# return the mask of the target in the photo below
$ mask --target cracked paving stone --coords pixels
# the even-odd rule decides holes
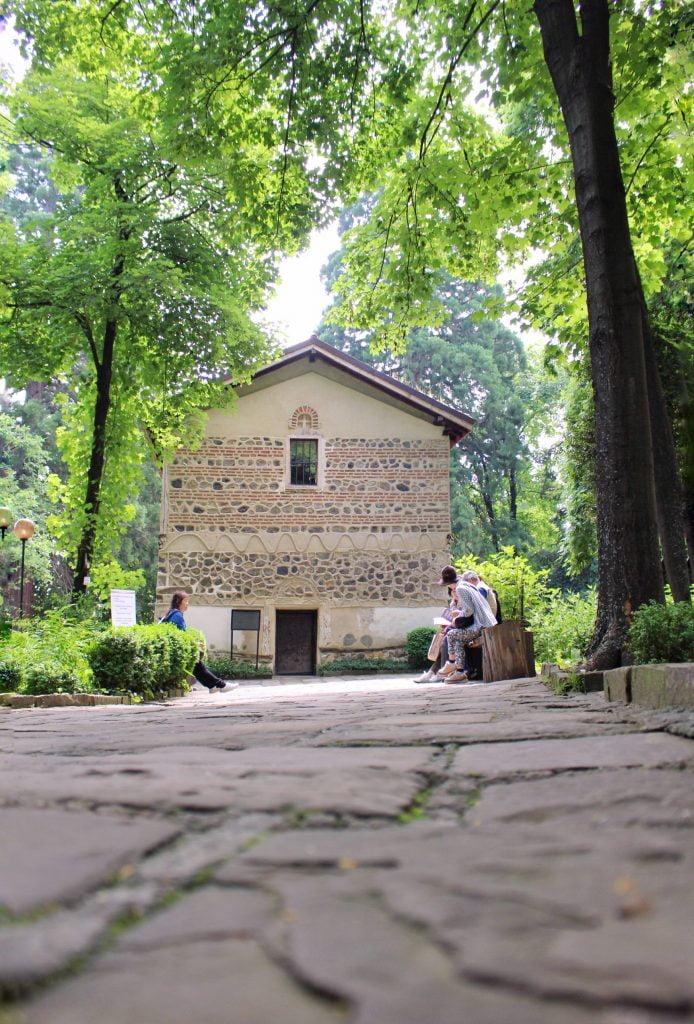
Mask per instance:
[[[118,950],[129,951],[167,945],[179,945],[190,942],[256,936],[271,922],[273,910],[273,896],[259,890],[246,888],[226,889],[215,886],[207,886],[191,893],[182,893],[175,904],[156,913],[146,921],[134,926],[119,941]]]
[[[189,943],[184,950],[177,946],[107,954],[95,960],[83,974],[57,985],[54,990],[30,1002],[17,1012],[12,1024],[94,1024],[100,1020],[111,1024],[189,1024],[193,1021],[202,1021],[206,1024],[265,1024],[278,1019],[284,1024],[327,1024],[347,1021],[344,1009],[340,1002],[322,997],[296,982],[283,968],[272,961],[254,940],[227,939]]]
[[[13,753],[0,754],[0,829],[11,838],[0,889],[14,898],[0,928],[0,977],[13,1001],[1,1024],[244,1024],[543,1024],[686,1024],[694,1012],[694,984],[691,975],[694,857],[691,741],[661,730],[687,726],[686,716],[649,717],[634,707],[608,707],[599,693],[558,699],[534,679],[465,687],[417,687],[408,680],[251,687],[214,702],[198,696],[154,705],[93,709],[14,710],[0,715],[0,731]]]
[[[15,760],[13,782],[0,780],[0,795],[28,798],[39,794],[53,801],[76,799],[141,808],[215,810],[229,808],[244,811],[276,811],[295,806],[306,809],[347,814],[397,816],[422,786],[415,773],[425,771],[434,752],[428,748],[323,750],[319,748],[257,749],[249,751],[212,750],[201,747],[160,747],[152,751],[96,757],[39,759],[25,756],[22,764]]]
[[[58,901],[73,901],[106,881],[120,869],[180,834],[180,829],[170,823],[94,814],[79,811],[15,808],[0,808],[0,905],[12,914],[22,914]]]
[[[75,958],[90,953],[111,924],[127,914],[143,913],[155,903],[158,897],[157,887],[149,885],[106,890],[93,896],[77,907],[57,911],[28,922],[16,922],[0,928],[0,993],[14,997],[69,966]]]
[[[530,740],[514,743],[479,743],[463,748],[457,752],[452,769],[453,774],[468,774],[493,778],[540,771],[568,771],[574,769],[594,769],[624,767],[694,766],[694,748],[687,740],[659,733],[637,733],[625,735],[597,735],[565,740],[551,739],[536,741]]]

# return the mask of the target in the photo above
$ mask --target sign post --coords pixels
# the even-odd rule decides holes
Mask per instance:
[[[234,649],[234,630],[251,631],[256,631],[256,658],[255,667],[258,668],[259,652],[259,643],[260,621],[261,614],[259,610],[231,609],[231,637],[230,658],[233,659]]]
[[[132,626],[136,625],[136,596],[134,590],[116,589],[110,590],[111,608],[111,620],[113,627],[122,626]]]

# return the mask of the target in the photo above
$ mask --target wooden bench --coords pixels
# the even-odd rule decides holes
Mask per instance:
[[[528,632],[520,620],[509,620],[483,630],[481,638],[482,642],[482,660],[483,680],[486,682],[526,677],[535,677],[533,634]]]

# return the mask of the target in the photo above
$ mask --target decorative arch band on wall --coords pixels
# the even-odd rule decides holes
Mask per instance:
[[[316,432],[319,428],[319,421],[317,412],[311,407],[307,405],[302,405],[294,410],[289,420],[289,429],[295,431],[305,431]]]

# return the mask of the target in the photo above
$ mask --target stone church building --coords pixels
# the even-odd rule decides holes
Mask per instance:
[[[239,389],[232,409],[209,411],[202,446],[194,451],[181,449],[163,474],[158,611],[163,612],[174,589],[185,589],[190,595],[189,624],[205,631],[211,651],[228,652],[231,646],[231,611],[253,610],[260,632],[234,630],[234,654],[255,660],[257,639],[261,661],[272,666],[276,674],[311,674],[319,664],[343,655],[393,656],[401,653],[408,630],[429,623],[445,602],[443,589],[436,586],[441,566],[450,561],[449,452],[472,428],[474,420],[313,337],[284,351],[282,357],[257,373],[250,384]]]

